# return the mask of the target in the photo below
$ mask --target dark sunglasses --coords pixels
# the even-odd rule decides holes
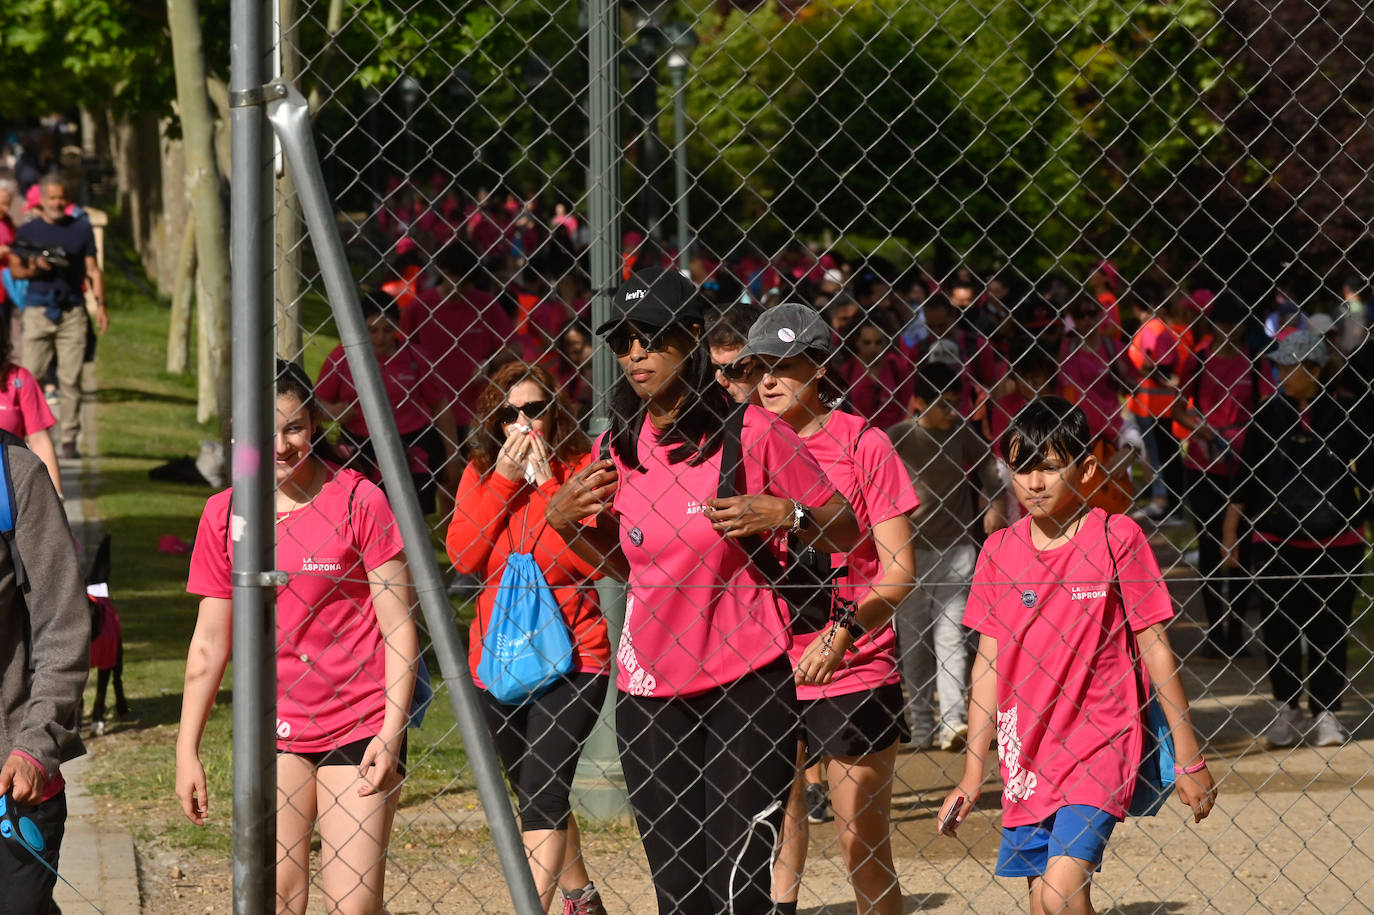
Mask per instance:
[[[715,366],[728,381],[743,381],[761,374],[763,367],[756,359],[745,359],[737,362]]]
[[[522,414],[529,419],[539,418],[552,404],[547,400],[538,400],[529,402],[519,407],[506,403],[496,411],[496,417],[499,423],[504,425],[516,422]]]
[[[606,336],[606,341],[615,356],[628,356],[634,341],[638,341],[646,353],[660,350],[668,335],[667,328],[639,328],[625,323],[612,329]]]

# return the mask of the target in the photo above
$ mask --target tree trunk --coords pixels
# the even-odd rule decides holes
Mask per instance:
[[[195,296],[196,257],[195,246],[195,220],[188,219],[185,224],[177,261],[168,336],[166,369],[170,373],[186,373],[189,367],[189,353],[192,323],[192,302]]]
[[[221,178],[215,155],[215,127],[209,102],[197,0],[168,0],[168,20],[171,34],[179,111],[184,137],[187,185],[195,228],[200,300],[199,315],[202,339],[197,415],[201,423],[216,415],[220,420],[223,441],[228,428],[230,355],[229,318],[230,292],[227,232],[221,186]]]

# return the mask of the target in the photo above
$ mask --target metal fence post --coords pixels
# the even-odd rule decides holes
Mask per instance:
[[[618,0],[587,0],[589,65],[588,112],[588,211],[591,234],[589,254],[591,275],[593,328],[598,326],[610,316],[611,296],[619,280],[619,229],[618,56],[620,41]],[[596,727],[584,747],[573,788],[575,808],[596,820],[619,819],[628,814],[628,803],[620,768],[614,728],[615,687],[613,683]],[[595,348],[593,374],[596,399],[590,426],[594,436],[610,428],[610,393],[619,372],[606,347]],[[601,606],[608,623],[612,647],[617,646],[624,617],[625,589],[622,584],[605,578],[597,584]]]
[[[368,333],[320,169],[310,129],[308,105],[299,92],[283,83],[275,88],[268,116],[280,139],[290,170],[294,173],[302,210],[372,441],[402,537],[417,596],[426,621],[513,902],[520,915],[540,915],[542,911],[502,774],[480,707],[477,693],[432,549],[429,529],[421,512],[391,408]]]
[[[236,915],[254,915],[275,910],[276,814],[275,744],[275,589],[262,575],[273,568],[275,557],[273,460],[272,456],[273,394],[270,252],[271,238],[270,169],[265,118],[259,91],[264,81],[266,18],[262,0],[233,0],[231,11],[231,252],[233,475],[234,502],[233,653],[233,902]]]

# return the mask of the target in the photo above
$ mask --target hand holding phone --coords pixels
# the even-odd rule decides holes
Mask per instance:
[[[958,815],[965,803],[965,797],[959,796],[954,801],[942,818],[939,825],[938,833],[952,837],[956,835],[958,820]]]

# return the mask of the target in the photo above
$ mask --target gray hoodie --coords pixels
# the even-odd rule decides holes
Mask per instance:
[[[0,712],[0,764],[15,749],[30,755],[52,778],[62,763],[86,752],[76,728],[89,665],[90,615],[70,527],[42,461],[22,446],[8,447],[14,493],[15,539],[27,575],[28,588],[19,592],[9,543],[0,538]]]

